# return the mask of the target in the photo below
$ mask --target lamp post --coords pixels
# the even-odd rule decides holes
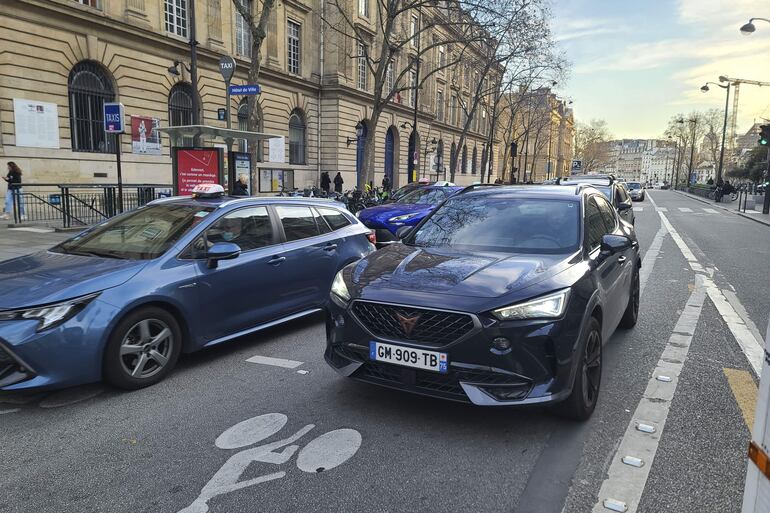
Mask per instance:
[[[753,23],[754,20],[759,20],[764,21],[770,23],[770,19],[762,18],[755,17],[750,19],[749,22],[740,27],[740,31],[744,36],[748,36],[754,33],[756,29],[755,25]]]
[[[705,93],[709,91],[708,85],[711,84],[715,85],[726,90],[726,96],[725,105],[723,126],[719,165],[717,172],[717,176],[716,183],[721,180],[723,172],[723,165],[725,145],[726,131],[728,115],[730,92],[730,87],[731,83],[728,81],[727,85],[723,85],[713,82],[708,82],[701,87],[701,91]],[[720,77],[720,79],[724,77]]]

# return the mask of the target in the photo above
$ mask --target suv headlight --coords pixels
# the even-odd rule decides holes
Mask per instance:
[[[410,214],[406,214],[393,217],[387,220],[390,222],[402,222],[410,219],[420,214],[418,213],[408,213]]]
[[[28,320],[32,319],[40,321],[37,330],[39,332],[60,325],[76,315],[91,301],[99,295],[99,293],[94,293],[58,303],[36,307],[14,310],[0,311],[0,321],[7,320]]]
[[[548,318],[558,318],[564,313],[569,295],[570,288],[522,303],[494,310],[493,315],[501,320],[514,320]]]
[[[336,275],[333,281],[331,289],[331,299],[341,307],[345,308],[349,302],[351,298],[343,277],[343,270],[340,270]]]

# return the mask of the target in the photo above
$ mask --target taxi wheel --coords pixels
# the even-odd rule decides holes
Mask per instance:
[[[117,387],[131,390],[150,386],[164,379],[171,371],[175,365],[180,353],[182,341],[180,326],[172,314],[158,307],[145,307],[132,312],[123,319],[112,332],[105,351],[103,365],[105,381]]]
[[[580,346],[578,366],[570,396],[556,407],[556,413],[570,419],[583,421],[589,419],[595,408],[598,398],[601,383],[602,365],[602,351],[601,328],[596,318],[592,317],[589,321],[584,338]]]

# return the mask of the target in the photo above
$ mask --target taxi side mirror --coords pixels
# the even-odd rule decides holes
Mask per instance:
[[[241,252],[241,248],[236,244],[228,242],[220,242],[214,244],[206,253],[207,265],[209,269],[216,268],[220,260],[228,260],[237,258]]]

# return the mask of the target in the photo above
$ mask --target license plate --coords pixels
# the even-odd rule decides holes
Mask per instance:
[[[417,349],[371,341],[370,344],[370,359],[399,365],[409,367],[443,373],[447,373],[448,367],[448,361],[447,354],[438,352]]]

